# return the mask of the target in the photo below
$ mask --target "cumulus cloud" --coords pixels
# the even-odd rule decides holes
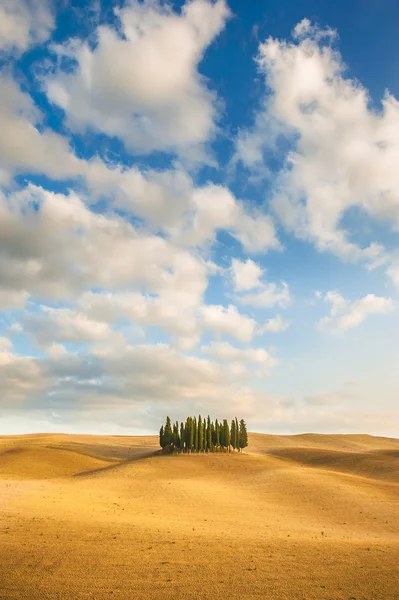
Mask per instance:
[[[176,406],[180,415],[182,402],[187,408],[187,412],[211,409],[233,415],[237,412],[246,416],[252,412],[259,395],[250,389],[248,379],[232,380],[230,368],[203,358],[183,355],[166,344],[145,344],[130,346],[111,347],[104,345],[96,355],[81,353],[76,355],[65,353],[43,359],[27,357],[18,357],[7,349],[6,343],[7,361],[2,360],[3,353],[0,346],[0,376],[2,383],[2,394],[0,400],[0,412],[4,414],[11,409],[14,414],[38,414],[49,422],[54,422],[54,414],[59,414],[62,422],[79,419],[88,424],[94,419],[104,423],[108,418],[121,427],[132,420],[132,413],[146,412],[147,424],[149,416],[156,422],[163,417],[165,410],[173,411]]]
[[[29,95],[21,90],[15,81],[4,75],[0,75],[0,126],[2,133],[0,137],[0,184],[8,184],[15,173],[44,173],[52,179],[65,179],[69,177],[76,177],[83,174],[85,163],[74,155],[69,146],[67,139],[49,129],[41,127],[42,116]]]
[[[335,332],[359,326],[369,315],[378,314],[383,314],[389,312],[394,309],[394,304],[391,298],[379,297],[373,294],[369,294],[364,297],[352,302],[347,301],[343,296],[336,291],[329,291],[325,296],[325,301],[331,304],[330,315],[321,319],[318,323],[319,328],[325,330]]]
[[[250,259],[248,259],[244,262],[237,259],[232,259],[230,271],[235,291],[241,291],[248,290],[262,286],[260,279],[263,273],[262,269],[255,262]]]
[[[93,49],[86,43],[75,40],[55,49],[60,56],[66,55],[77,64],[73,72],[64,72],[61,68],[47,80],[46,87],[49,99],[65,111],[69,126],[78,131],[90,129],[121,138],[130,150],[142,153],[158,150],[184,152],[185,157],[205,159],[201,147],[216,132],[217,99],[197,69],[207,48],[224,27],[230,12],[224,1],[194,0],[183,5],[180,14],[173,12],[169,6],[156,2],[130,2],[115,11],[119,21],[119,29],[103,25],[97,29],[97,44]]]
[[[285,227],[299,237],[313,241],[320,250],[328,250],[350,261],[363,261],[372,268],[389,261],[389,256],[380,244],[372,242],[364,248],[353,242],[341,222],[349,209],[357,208],[367,217],[383,220],[397,228],[399,224],[399,173],[397,167],[399,159],[399,102],[388,92],[382,101],[382,111],[375,111],[370,108],[368,92],[360,83],[345,77],[345,68],[341,57],[329,44],[336,34],[330,29],[322,31],[305,19],[294,29],[294,41],[287,42],[270,38],[260,45],[257,61],[260,72],[265,76],[269,94],[264,100],[262,111],[257,115],[253,129],[243,131],[238,137],[236,158],[251,168],[261,165],[270,153],[276,153],[278,139],[283,137],[290,142],[289,151],[278,155],[285,165],[274,180],[273,210]]]
[[[227,231],[242,244],[248,252],[266,252],[269,248],[280,249],[280,244],[276,236],[274,224],[270,216],[257,209],[252,209],[245,203],[235,198],[229,189],[225,186],[209,184],[196,188],[188,173],[179,165],[163,171],[149,169],[142,171],[136,168],[123,169],[119,166],[111,167],[98,159],[86,164],[86,181],[91,194],[97,197],[109,197],[115,207],[120,208],[141,218],[154,229],[163,231],[178,244],[185,246],[203,246],[213,241],[218,231],[222,230]]]
[[[19,54],[25,51],[32,46],[43,42],[47,40],[55,26],[54,17],[50,8],[50,3],[46,0],[0,0],[0,51],[15,53]]]
[[[248,305],[260,308],[267,308],[276,306],[285,307],[289,305],[291,301],[291,297],[288,284],[282,281],[280,285],[273,282],[264,282],[259,291],[260,292],[248,293],[236,296],[236,301],[241,304]]]
[[[258,329],[258,334],[268,333],[270,332],[274,333],[281,332],[287,330],[289,326],[289,322],[285,320],[278,314],[277,316],[267,320],[266,322],[262,327]]]
[[[291,301],[291,297],[288,284],[285,281],[278,284],[274,282],[260,281],[265,272],[260,266],[250,259],[248,259],[244,262],[237,259],[232,259],[230,270],[234,288],[238,293],[235,297],[236,301],[241,304],[248,305],[260,308],[267,308],[275,306],[287,307]],[[249,293],[239,293],[253,289],[257,287],[257,291]],[[280,326],[282,325],[278,318],[276,323]]]
[[[167,295],[171,300],[177,296],[195,304],[199,302],[207,284],[207,267],[192,254],[175,246],[161,237],[140,231],[118,216],[95,213],[72,191],[68,195],[58,194],[30,185],[25,189],[8,197],[0,196],[0,236],[2,240],[0,267],[0,289],[8,294],[18,292],[48,299],[59,299],[73,297],[76,293],[96,287],[114,290],[123,289],[137,285],[145,286],[148,292]]]
[[[198,308],[201,297],[195,298],[190,294],[185,294],[179,291],[174,294],[163,294],[158,296],[148,295],[138,292],[127,292],[113,293],[109,292],[99,293],[87,292],[79,299],[78,303],[80,310],[91,318],[108,323],[113,323],[121,319],[125,319],[136,324],[147,327],[152,326],[158,327],[173,337],[181,348],[190,349],[198,342],[201,332],[201,328],[198,316]]]
[[[394,258],[391,263],[386,272],[389,277],[398,290],[399,290],[399,260],[398,258]]]
[[[236,306],[230,304],[226,307],[219,305],[205,305],[201,307],[202,321],[203,327],[210,330],[217,335],[225,334],[235,338],[243,342],[248,342],[252,340],[256,325],[256,321],[249,317],[240,313]]]
[[[202,351],[217,360],[228,363],[232,362],[236,362],[238,366],[248,363],[257,365],[262,367],[262,376],[268,376],[270,369],[278,364],[277,360],[267,351],[262,348],[238,348],[227,342],[213,342],[208,346],[203,346]]]

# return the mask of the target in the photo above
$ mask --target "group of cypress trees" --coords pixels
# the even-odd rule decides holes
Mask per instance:
[[[240,451],[248,445],[248,436],[245,421],[242,419],[238,422],[237,418],[233,419],[230,427],[227,420],[219,421],[216,418],[215,422],[211,421],[209,415],[207,419],[202,419],[200,414],[198,418],[194,417],[188,417],[185,423],[177,421],[172,425],[169,415],[166,419],[166,423],[160,427],[160,445],[164,452],[194,453],[205,452],[221,452],[230,451],[231,449]]]

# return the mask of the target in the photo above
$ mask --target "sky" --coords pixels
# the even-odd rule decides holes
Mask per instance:
[[[399,437],[399,108],[398,47],[399,5],[395,0],[293,1],[194,0],[182,2],[0,0],[0,434],[46,432],[141,434],[157,432],[167,413],[179,421],[191,414],[245,418],[251,431],[278,433],[364,433]]]

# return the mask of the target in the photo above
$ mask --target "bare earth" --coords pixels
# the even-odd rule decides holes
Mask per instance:
[[[165,456],[157,454],[157,437],[83,436],[45,434],[41,435],[0,437],[0,599],[171,599],[372,600],[399,600],[399,440],[361,435],[321,435],[277,436],[250,434],[250,446],[246,453]]]

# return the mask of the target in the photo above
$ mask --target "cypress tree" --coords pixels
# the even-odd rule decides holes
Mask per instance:
[[[211,425],[211,429],[212,447],[212,451],[215,451],[216,443],[216,439],[215,426],[212,420]]]
[[[231,445],[234,451],[236,447],[236,437],[235,424],[235,420],[233,419],[231,423],[231,428],[230,435]]]
[[[219,450],[220,446],[220,432],[218,420],[216,417],[215,424],[215,438],[216,440],[215,444],[218,450]]]
[[[219,425],[219,437],[221,449],[223,449],[225,445],[224,442],[224,429],[222,425],[222,422],[220,422]]]
[[[163,424],[160,429],[159,438],[159,442],[162,449],[165,447],[164,433],[164,429]]]
[[[213,450],[212,437],[212,431],[210,417],[208,414],[207,421],[207,441],[208,451],[212,451]]]
[[[198,430],[196,418],[195,416],[193,420],[194,432],[194,451],[197,452],[198,450]]]
[[[169,445],[173,444],[173,434],[170,417],[168,416],[167,415],[166,424],[164,430],[164,435],[165,447]]]
[[[203,422],[203,443],[204,451],[206,451],[208,450],[207,443],[206,426],[206,420],[204,417]]]
[[[190,418],[190,451],[193,451],[194,445],[194,422],[192,418]]]
[[[235,432],[236,436],[235,443],[237,449],[239,449],[239,427],[237,417],[235,419]]]
[[[179,424],[177,420],[176,422],[173,426],[173,442],[174,450],[179,450],[180,446],[180,445]]]
[[[198,447],[200,452],[202,452],[204,448],[203,443],[203,434],[202,429],[203,425],[201,415],[199,415],[198,420]]]
[[[188,452],[189,450],[189,440],[190,442],[189,422],[188,417],[185,424],[185,431],[184,435],[185,445],[185,451]]]
[[[241,450],[246,447],[248,446],[248,436],[245,421],[241,418],[239,425],[239,447]]]
[[[226,419],[224,419],[223,422],[223,444],[230,452],[230,431],[228,423]]]
[[[180,425],[180,451],[183,452],[184,450],[184,442],[185,438],[184,433],[184,426],[183,421]]]

